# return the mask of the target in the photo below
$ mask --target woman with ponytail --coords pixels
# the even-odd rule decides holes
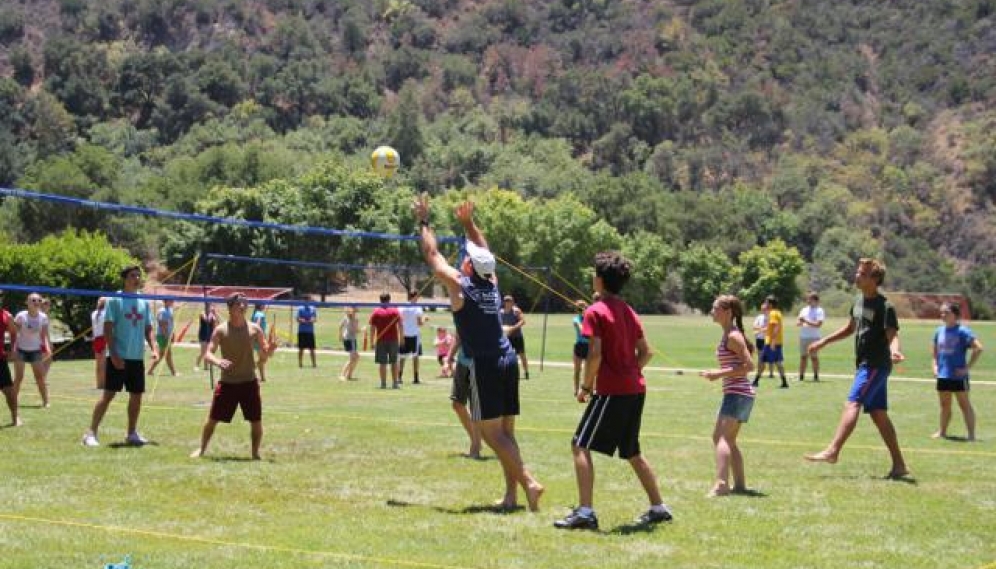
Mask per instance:
[[[702,371],[699,375],[711,381],[723,378],[723,398],[713,433],[717,467],[716,479],[709,496],[720,496],[747,491],[743,458],[736,440],[742,423],[748,422],[756,393],[748,377],[754,366],[752,355],[753,346],[746,339],[743,332],[743,305],[735,295],[721,295],[714,301],[711,313],[713,320],[722,327],[723,335],[715,351],[720,369]],[[731,469],[733,476],[733,487],[728,483]]]

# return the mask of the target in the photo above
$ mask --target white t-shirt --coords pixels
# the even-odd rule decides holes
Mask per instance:
[[[42,344],[41,332],[43,328],[47,326],[49,322],[47,315],[43,313],[39,312],[37,316],[32,317],[27,310],[23,310],[15,316],[15,321],[18,326],[18,331],[17,346],[20,350],[32,352],[41,350]]]
[[[758,339],[764,339],[766,334],[767,320],[767,316],[763,313],[757,315],[755,319],[753,324],[753,328],[757,330],[755,333],[755,337]]]
[[[401,315],[403,332],[405,337],[415,337],[420,335],[419,328],[419,321],[424,313],[423,309],[419,306],[405,306],[399,310]]]
[[[104,321],[105,311],[101,309],[99,310],[95,310],[91,313],[92,333],[93,338],[101,338],[104,334]]]
[[[798,317],[809,321],[822,323],[825,319],[825,315],[824,310],[820,307],[811,307],[807,305],[801,309]],[[814,327],[804,323],[800,332],[799,337],[806,340],[813,339],[818,339],[821,337],[820,328]]]

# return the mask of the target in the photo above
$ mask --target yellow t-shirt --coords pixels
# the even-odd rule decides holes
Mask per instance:
[[[765,344],[775,347],[783,345],[784,328],[783,325],[783,317],[781,311],[776,309],[769,310],[767,327],[765,335]],[[777,335],[774,334],[777,327]]]

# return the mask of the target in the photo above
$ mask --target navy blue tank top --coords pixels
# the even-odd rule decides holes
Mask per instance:
[[[502,298],[498,289],[492,282],[461,276],[460,285],[464,300],[463,308],[454,313],[454,321],[461,340],[461,345],[469,357],[498,357],[512,351],[511,345],[503,334],[500,315]]]

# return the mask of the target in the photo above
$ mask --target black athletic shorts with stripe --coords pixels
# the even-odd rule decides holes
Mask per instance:
[[[501,356],[472,358],[473,363],[470,367],[470,409],[472,419],[476,421],[494,419],[506,416],[516,416],[520,413],[518,386],[519,376],[516,354],[510,353]]]
[[[618,452],[619,458],[628,459],[641,454],[639,440],[645,394],[633,394],[629,395],[592,395],[578,426],[572,441],[574,445],[611,456]]]

